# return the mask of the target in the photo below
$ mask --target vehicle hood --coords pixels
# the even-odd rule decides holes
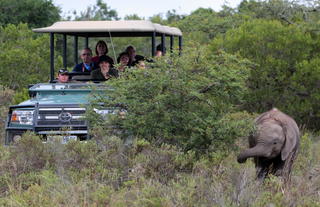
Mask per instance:
[[[58,104],[56,105],[69,104],[87,104],[90,102],[92,95],[97,93],[101,93],[109,87],[103,84],[95,84],[75,83],[63,84],[55,83],[57,84],[43,83],[39,83],[41,84],[36,84],[29,88],[29,92],[32,98],[19,104],[20,105],[27,105],[46,104],[51,105]]]

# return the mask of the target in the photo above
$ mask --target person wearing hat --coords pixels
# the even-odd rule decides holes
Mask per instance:
[[[113,60],[109,56],[103,55],[99,57],[99,69],[93,70],[91,73],[91,79],[94,80],[101,81],[108,80],[113,77],[118,77],[118,72],[117,70],[113,68]]]
[[[69,82],[69,73],[67,69],[62,68],[62,70],[61,68],[58,72],[57,82],[60,83],[65,83]]]

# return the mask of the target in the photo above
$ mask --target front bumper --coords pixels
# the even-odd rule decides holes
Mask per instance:
[[[72,104],[66,104],[64,105],[43,105],[23,106],[24,109],[29,107],[34,109],[33,125],[24,125],[14,124],[10,123],[11,118],[13,110],[17,109],[22,108],[21,106],[10,106],[6,126],[6,131],[5,144],[7,145],[13,142],[17,139],[21,137],[21,135],[27,131],[31,131],[40,136],[45,143],[50,138],[54,137],[58,135],[65,136],[69,136],[75,137],[79,140],[85,140],[89,139],[88,132],[88,123],[85,119],[85,115],[86,109],[78,105]]]

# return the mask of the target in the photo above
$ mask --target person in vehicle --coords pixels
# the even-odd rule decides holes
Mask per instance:
[[[81,52],[80,56],[83,62],[78,64],[74,67],[73,72],[81,72],[85,73],[88,72],[88,73],[98,68],[97,64],[92,61],[92,52],[90,48],[84,48]]]
[[[57,82],[60,83],[65,83],[69,82],[69,73],[67,69],[62,68],[62,70],[61,68],[58,72]]]
[[[127,67],[128,67],[129,61],[130,57],[129,59],[129,54],[127,52],[124,52],[120,53],[117,59],[117,62],[120,64],[117,69],[120,71],[118,72],[124,72]]]
[[[95,55],[92,59],[92,61],[98,64],[99,60],[99,57],[103,55],[109,56],[107,55],[108,51],[108,47],[106,42],[102,40],[99,40],[96,45],[95,49],[96,57]],[[111,56],[110,58],[112,59]]]
[[[146,65],[144,60],[140,60],[136,63],[136,67],[139,69],[146,69]]]
[[[113,77],[118,77],[118,72],[117,70],[113,68],[113,60],[109,57],[105,55],[101,55],[99,59],[99,69],[91,71],[91,79],[94,80],[101,81],[108,80]]]
[[[137,55],[136,52],[135,48],[131,45],[127,47],[125,51],[129,54],[129,62],[128,66],[131,67],[136,65],[139,61],[144,59],[144,57],[140,55]]]
[[[162,44],[158,44],[160,45],[157,45],[156,50],[155,57],[160,57],[164,55],[164,53],[162,51]],[[164,48],[164,52],[166,50],[165,46]]]

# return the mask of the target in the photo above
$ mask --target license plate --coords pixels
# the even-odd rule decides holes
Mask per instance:
[[[68,142],[72,140],[76,141],[77,140],[77,136],[63,136],[62,143],[62,144],[66,144]]]
[[[58,141],[62,143],[63,144],[65,144],[72,140],[77,140],[77,136],[71,135],[62,136],[56,135],[58,136],[49,136],[47,137],[47,141],[50,142]]]

